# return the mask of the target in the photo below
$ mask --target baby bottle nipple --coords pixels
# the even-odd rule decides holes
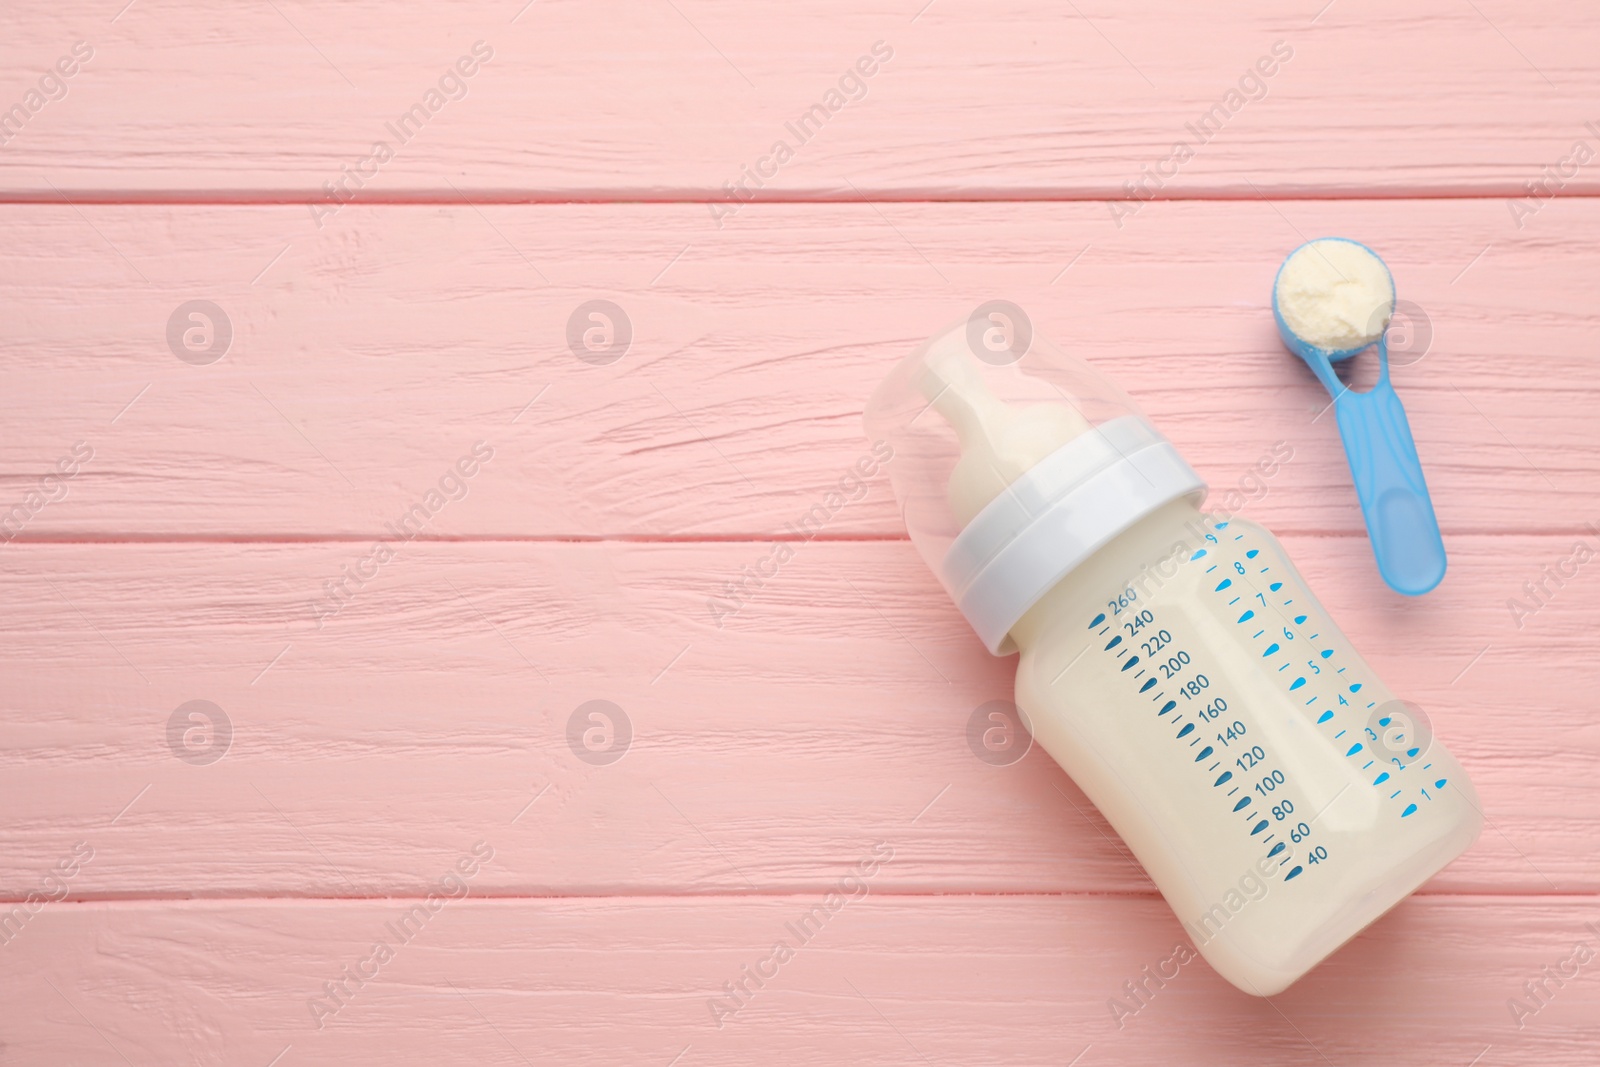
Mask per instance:
[[[1323,238],[1301,245],[1283,262],[1273,286],[1273,311],[1283,343],[1310,366],[1331,394],[1342,439],[1380,575],[1391,588],[1405,595],[1420,595],[1436,587],[1445,573],[1447,558],[1405,411],[1391,384],[1385,332],[1394,309],[1394,281],[1382,260],[1364,245],[1341,238]],[[1340,382],[1331,363],[1349,358],[1375,343],[1380,361],[1380,378],[1369,392],[1355,392]]]
[[[1026,352],[1008,361],[982,357],[972,349],[964,324],[944,331],[902,361],[875,392],[865,412],[869,431],[891,443],[896,458],[889,470],[911,537],[987,647],[1001,655],[1016,650],[1009,630],[1061,578],[1150,511],[1181,497],[1203,498],[1205,485],[1165,438],[1137,412],[1130,399],[1085,364],[1038,337]]]
[[[1035,465],[1090,428],[1089,421],[1065,403],[1036,403],[1016,408],[996,398],[971,361],[952,351],[935,349],[925,363],[919,385],[939,414],[949,421],[958,438],[962,453],[949,479],[950,508],[964,526],[991,501]]]

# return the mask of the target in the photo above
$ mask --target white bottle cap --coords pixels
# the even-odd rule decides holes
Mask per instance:
[[[869,436],[891,444],[890,477],[912,540],[989,650],[997,655],[1016,651],[1008,631],[1050,588],[1119,533],[1164,504],[1183,497],[1202,502],[1207,486],[1125,394],[1085,364],[1033,334],[1020,310],[1008,305],[986,305],[983,314],[937,335],[901,362],[878,388],[865,409]]]

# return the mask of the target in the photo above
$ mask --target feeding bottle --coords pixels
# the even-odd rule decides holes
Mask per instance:
[[[1207,487],[1173,447],[1113,384],[1039,337],[1004,341],[980,319],[942,333],[900,363],[875,393],[865,412],[869,435],[894,447],[890,475],[912,540],[991,654],[1020,652],[1014,698],[1036,741],[1066,770],[1128,844],[1213,968],[1245,992],[1266,996],[1284,989],[1464,851],[1483,822],[1473,786],[1415,709],[1398,701],[1340,631],[1271,533],[1254,522],[1200,510]]]

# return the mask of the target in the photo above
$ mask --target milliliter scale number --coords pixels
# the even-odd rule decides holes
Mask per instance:
[[[1089,624],[1102,637],[1117,629],[1103,650],[1119,661],[1119,670],[1153,701],[1160,718],[1176,712],[1169,721],[1175,729],[1174,739],[1193,749],[1204,742],[1197,726],[1215,723],[1228,709],[1227,699],[1214,691],[1210,676],[1195,670],[1193,657],[1171,630],[1157,621],[1154,608],[1140,604],[1138,591],[1130,586],[1106,602],[1106,609]],[[1248,730],[1241,720],[1234,720],[1215,734],[1216,742],[1199,748],[1192,762],[1212,777],[1212,785],[1237,815],[1241,814],[1251,837],[1261,836],[1269,858],[1281,855],[1280,867],[1289,863],[1288,846],[1273,829],[1294,811],[1293,802],[1283,797],[1273,809],[1271,821],[1255,808],[1286,784],[1285,772],[1269,766],[1269,755],[1265,744],[1243,741]],[[1298,823],[1288,833],[1297,845],[1311,833],[1308,824]],[[1314,849],[1309,862],[1316,863],[1326,856],[1326,849]],[[1285,875],[1285,882],[1301,874],[1303,868],[1297,864]],[[1168,689],[1174,689],[1177,700],[1168,696]]]
[[[1205,537],[1207,545],[1190,557],[1189,564],[1199,564],[1215,583],[1214,593],[1227,598],[1226,605],[1231,608],[1245,600],[1237,623],[1261,626],[1251,640],[1265,639],[1263,658],[1274,656],[1298,635],[1286,625],[1281,627],[1281,645],[1276,631],[1269,637],[1266,629],[1256,617],[1257,607],[1264,611],[1277,610],[1251,581],[1253,562],[1260,554],[1259,548],[1244,548],[1244,559],[1217,559],[1245,537],[1237,532],[1228,543],[1220,536],[1229,523],[1216,523]],[[1280,768],[1266,768],[1262,746],[1251,743],[1235,760],[1243,771],[1262,774],[1251,783],[1251,792],[1264,802],[1275,800],[1270,810],[1273,823],[1280,824],[1294,813],[1294,801],[1282,795],[1286,790],[1286,776]],[[1286,828],[1291,842],[1299,846],[1312,835],[1311,821],[1297,820]],[[1236,721],[1216,738],[1225,748],[1241,740],[1246,732],[1242,722]],[[1327,848],[1319,845],[1308,848],[1305,862],[1315,865],[1327,860]],[[1219,700],[1222,706],[1208,705],[1204,718],[1215,719],[1227,706]],[[1285,882],[1303,873],[1304,868],[1296,863],[1285,876]],[[1280,840],[1268,855],[1276,855],[1288,849]],[[1271,824],[1261,819],[1251,833],[1257,832]],[[1273,594],[1282,588],[1283,582],[1274,582],[1270,587]],[[1315,674],[1321,671],[1314,659],[1308,665]],[[1283,857],[1280,866],[1290,863],[1290,856]],[[1297,625],[1305,620],[1303,615],[1294,619]],[[1262,566],[1258,571],[1265,575],[1269,568]]]

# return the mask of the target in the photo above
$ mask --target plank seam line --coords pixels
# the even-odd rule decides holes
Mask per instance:
[[[0,547],[84,546],[205,544],[286,545],[366,544],[383,533],[373,532],[332,535],[143,535],[115,534],[70,537],[20,536],[8,542],[0,542]],[[779,532],[720,535],[505,535],[417,536],[410,543],[455,544],[567,544],[716,545],[767,545],[779,538]],[[1581,536],[1588,532],[1586,528],[1513,528],[1486,530],[1443,528],[1443,534],[1454,537],[1497,538],[1556,537]],[[910,544],[909,537],[897,534],[835,534],[810,537],[805,543],[868,544]],[[1278,526],[1271,529],[1278,537],[1360,540],[1368,536],[1364,530],[1310,530]]]
[[[95,895],[75,896],[51,903],[50,907],[93,905],[139,906],[144,904],[185,903],[222,905],[258,902],[316,902],[337,904],[402,903],[424,901],[427,893],[406,893],[332,896],[308,894],[187,894],[179,895]],[[532,902],[632,901],[640,902],[809,900],[832,889],[832,883],[820,883],[812,888],[747,892],[665,893],[661,892],[532,894],[471,893],[462,900],[511,903]],[[960,890],[932,890],[924,892],[870,892],[872,898],[895,901],[946,899],[994,900],[1008,898],[1035,900],[1162,900],[1154,889],[1147,891],[1124,890],[1000,891]],[[1520,891],[1496,890],[1458,891],[1417,891],[1411,897],[1432,900],[1600,903],[1600,892]],[[0,908],[22,904],[26,898],[2,897]]]
[[[560,195],[545,193],[473,192],[467,205],[458,191],[418,190],[406,195],[363,195],[352,207],[471,206],[685,205],[701,207],[727,198],[724,189],[712,190],[680,190],[655,194],[638,191]],[[264,190],[258,193],[207,193],[190,191],[70,190],[66,205],[55,193],[0,192],[0,205],[33,206],[173,206],[303,207],[322,196],[320,188],[300,190]],[[837,205],[886,203],[919,205],[965,204],[1110,203],[1129,199],[1121,190],[1067,194],[1025,190],[970,194],[935,195],[878,190],[862,195],[821,192],[783,196],[760,195],[744,203],[760,205]],[[1500,190],[1431,191],[1333,190],[1286,190],[1270,197],[1246,190],[1180,195],[1157,195],[1144,202],[1188,203],[1301,202],[1369,202],[1498,201],[1527,198],[1526,190],[1509,186]],[[1600,199],[1600,190],[1561,192],[1561,199],[1577,200]]]

